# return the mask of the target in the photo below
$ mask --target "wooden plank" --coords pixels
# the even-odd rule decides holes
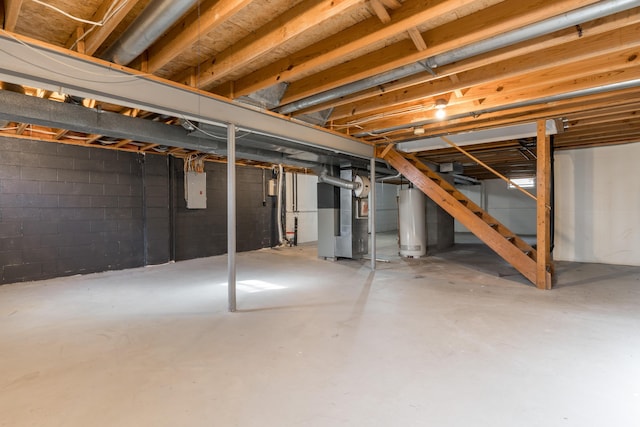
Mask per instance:
[[[472,160],[491,172],[496,176],[511,185],[512,185],[524,194],[534,200],[537,200],[535,196],[527,191],[507,177],[501,174],[497,171],[479,159],[463,149],[454,143],[448,138],[444,136],[439,137],[448,144]]]
[[[483,84],[489,85],[482,91],[479,89],[467,90],[464,95],[467,100],[479,99],[495,93],[499,87],[512,89],[530,83],[538,86],[542,80],[546,84],[559,79],[565,80],[567,74],[575,78],[582,74],[593,74],[596,68],[612,68],[614,64],[630,65],[628,59],[634,50],[640,46],[640,39],[636,36],[640,31],[640,23],[598,35],[586,40],[581,39],[547,50],[505,60],[477,69],[471,70],[447,77],[429,79],[423,83],[399,90],[385,90],[383,94],[378,93],[365,100],[345,104],[334,108],[330,119],[335,121],[339,119],[369,112],[375,112],[385,108]],[[544,69],[549,71],[544,78],[540,77]],[[618,41],[612,45],[611,40]],[[584,61],[593,61],[591,64]]]
[[[536,283],[536,263],[518,248],[506,239],[472,211],[464,206],[450,194],[426,176],[395,150],[390,150],[385,157],[388,162],[442,208],[464,225],[498,254],[512,265],[532,283]]]
[[[165,36],[153,45],[149,50],[149,72],[153,73],[177,57],[185,50],[196,43],[203,36],[213,31],[252,2],[252,0],[230,0],[226,1],[210,0],[200,6],[200,10],[195,10],[182,20]]]
[[[383,4],[380,0],[369,0],[369,3],[375,14],[380,20],[381,22],[386,24],[391,21],[391,17]]]
[[[427,46],[421,34],[418,29],[414,27],[407,30],[407,31],[417,50],[422,51],[427,50]]]
[[[12,32],[14,31],[17,23],[20,12],[22,6],[23,0],[4,0],[4,30]]]
[[[93,55],[134,7],[137,2],[135,1],[128,1],[103,25],[99,27],[95,27],[85,39],[85,53],[88,55]],[[97,11],[93,19],[102,20],[112,2],[111,0],[105,0]],[[91,26],[86,26],[84,31],[88,31]]]
[[[640,67],[634,62],[623,60],[623,63],[612,64],[608,70],[595,74],[573,78],[569,75],[565,75],[565,80],[554,80],[550,82],[544,80],[540,74],[537,81],[533,78],[529,81],[532,86],[517,86],[510,90],[506,89],[489,96],[478,106],[471,102],[470,94],[466,94],[463,102],[454,103],[446,108],[449,116],[467,115],[476,116],[486,109],[505,108],[511,105],[522,102],[533,102],[539,99],[541,105],[545,103],[545,99],[551,96],[560,95],[570,92],[593,88],[640,79]],[[351,134],[374,132],[382,129],[414,123],[433,120],[433,113],[428,111],[404,115],[400,117],[392,117],[388,115],[378,115],[374,120],[362,120],[363,124],[353,129],[349,129]],[[338,120],[332,122],[338,126],[345,124]],[[348,130],[342,127],[343,132]]]
[[[198,78],[199,86],[204,88],[221,79],[230,73],[242,67],[253,60],[269,52],[311,28],[320,25],[335,16],[346,11],[355,6],[361,4],[362,0],[345,0],[338,2],[331,0],[306,0],[289,9],[284,13],[231,47],[217,55],[214,62],[207,60],[200,65],[201,73]]]
[[[536,176],[537,196],[537,251],[536,274],[535,284],[540,289],[551,289],[552,285],[552,276],[551,278],[552,264],[550,250],[550,222],[551,208],[550,204],[551,160],[550,143],[549,139],[546,135],[546,128],[544,119],[537,122],[537,172]]]
[[[513,46],[470,58],[447,66],[438,67],[438,76],[442,77],[451,76],[456,74],[483,67],[517,57],[526,57],[540,51],[575,41],[577,36],[574,28],[569,28]],[[583,35],[581,39],[585,40],[603,33],[636,24],[640,22],[640,11],[634,9],[583,24]],[[358,101],[410,87],[433,79],[427,79],[422,75],[417,75],[379,86],[340,99],[331,103],[330,107],[354,103]],[[328,104],[321,104],[315,107],[304,110],[306,112],[320,111],[329,108]],[[458,90],[456,85],[453,90]]]
[[[429,49],[421,52],[416,52],[411,41],[405,41],[395,43],[351,61],[330,68],[291,83],[281,103],[285,104],[304,98],[318,92],[325,91],[425,59],[429,56],[484,39],[485,39],[559,14],[594,1],[560,0],[538,0],[527,2],[525,7],[522,3],[510,2],[503,2],[475,13],[456,20],[445,26],[437,27],[422,34]]]
[[[393,14],[391,22],[384,24],[374,17],[352,26],[337,34],[333,35],[291,55],[275,62],[242,78],[236,80],[234,97],[239,97],[267,87],[282,81],[294,81],[314,70],[336,62],[339,58],[351,55],[370,45],[373,45],[403,32],[408,28],[414,27],[438,18],[459,8],[474,3],[474,0],[461,0],[454,2],[446,0],[438,0],[427,2],[423,0],[406,0],[398,11]],[[215,92],[225,96],[230,95],[222,89]]]

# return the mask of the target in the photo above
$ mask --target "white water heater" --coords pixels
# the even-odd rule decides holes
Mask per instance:
[[[426,234],[425,196],[420,190],[413,188],[401,190],[399,196],[399,223],[400,245],[400,255],[406,257],[420,257],[426,255],[426,247],[427,243]]]

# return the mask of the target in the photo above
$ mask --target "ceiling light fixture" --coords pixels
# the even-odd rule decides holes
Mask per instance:
[[[441,120],[445,118],[447,114],[446,113],[447,101],[441,98],[436,100],[435,105],[436,112],[435,115],[437,119]]]

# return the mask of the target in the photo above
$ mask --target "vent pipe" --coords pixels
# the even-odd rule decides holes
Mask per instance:
[[[193,6],[197,3],[197,0],[152,0],[143,11],[126,30],[123,34],[102,56],[103,59],[122,65],[126,65],[131,62],[149,47],[165,32]]]
[[[325,168],[318,177],[318,182],[324,183],[348,190],[357,190],[362,185],[358,182],[345,180],[340,178],[329,175],[327,170]]]
[[[433,69],[485,53],[551,33],[566,28],[640,6],[640,0],[605,0],[553,17],[474,43],[433,56],[421,61],[345,85],[305,98],[290,103],[273,110],[281,114],[288,114],[308,108],[402,78],[426,71],[433,73]]]

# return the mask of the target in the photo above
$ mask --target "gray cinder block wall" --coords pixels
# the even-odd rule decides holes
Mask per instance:
[[[0,284],[135,267],[226,253],[226,164],[206,164],[208,208],[204,210],[187,210],[184,200],[182,161],[165,156],[135,153],[0,137]],[[264,207],[262,203],[262,170],[248,167],[238,167],[238,251],[271,246],[274,226],[274,201],[269,199]]]

